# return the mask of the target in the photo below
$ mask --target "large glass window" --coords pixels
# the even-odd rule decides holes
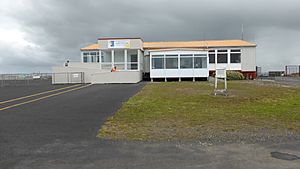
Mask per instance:
[[[96,60],[97,52],[90,52],[91,62],[96,62]]]
[[[121,63],[125,62],[124,51],[125,50],[115,50],[114,53],[114,62],[118,62]]]
[[[89,61],[88,59],[89,55],[89,52],[84,52],[83,55],[83,62],[86,63]]]
[[[98,64],[100,60],[99,59],[99,54],[98,54],[96,59],[97,59]]]
[[[88,57],[87,56],[83,56],[83,62],[86,63],[88,62]]]
[[[114,50],[114,65],[117,69],[118,70],[124,70],[125,68],[125,51],[123,50]]]
[[[178,69],[178,58],[166,58],[166,69]]]
[[[226,54],[220,53],[218,53],[217,56],[217,63],[228,63],[227,58],[227,52]]]
[[[194,60],[194,67],[195,69],[200,68],[207,68],[207,58],[205,57],[195,57]]]
[[[137,70],[138,68],[138,55],[137,50],[127,50],[127,69],[130,70]]]
[[[153,57],[152,60],[152,69],[164,69],[164,58],[162,57]]]
[[[101,61],[104,63],[111,63],[112,62],[111,55],[111,51],[103,51],[103,53],[101,55]]]
[[[241,63],[241,53],[231,53],[230,56],[230,62],[233,63]]]
[[[183,69],[192,69],[193,67],[193,58],[191,57],[180,57],[180,68]]]
[[[101,63],[102,61],[101,66],[101,68],[104,70],[111,70],[112,66],[112,60],[111,51],[101,51]]]
[[[209,53],[209,63],[214,64],[215,62],[215,53]]]
[[[138,62],[138,55],[136,54],[132,54],[128,55],[127,63],[128,62]]]

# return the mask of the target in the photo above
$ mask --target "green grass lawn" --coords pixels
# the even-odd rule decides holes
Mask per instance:
[[[212,96],[213,86],[207,82],[183,82],[149,83],[136,95],[123,104],[121,108],[113,117],[109,118],[99,132],[98,137],[110,139],[131,140],[190,140],[199,139],[213,133],[214,135],[223,134],[229,132],[247,132],[274,131],[278,132],[285,131],[292,131],[296,133],[300,133],[300,88],[283,87],[272,85],[263,85],[255,82],[239,81],[230,81],[228,85],[229,87],[229,97],[217,96]]]

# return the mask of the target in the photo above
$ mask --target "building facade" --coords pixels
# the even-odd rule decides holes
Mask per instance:
[[[198,41],[174,42],[145,42],[140,38],[99,38],[96,43],[80,49],[81,53],[80,62],[68,62],[64,67],[53,67],[53,72],[55,77],[53,77],[53,83],[63,83],[70,82],[70,78],[76,78],[80,73],[81,83],[136,83],[144,79],[142,77],[148,77],[154,80],[158,78],[167,80],[170,78],[177,78],[180,80],[184,78],[208,78],[208,76],[213,74],[216,69],[223,69],[242,72],[247,79],[256,79],[256,44],[240,40]],[[116,68],[117,71],[111,72],[112,68]],[[74,83],[79,81],[74,79]]]

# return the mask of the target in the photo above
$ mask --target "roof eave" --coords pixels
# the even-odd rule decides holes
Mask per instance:
[[[145,50],[158,49],[172,49],[177,48],[175,49],[183,48],[190,49],[194,48],[192,49],[199,48],[203,49],[210,48],[224,48],[239,47],[255,47],[258,45],[242,45],[238,46],[209,46],[205,47],[207,46],[199,47],[144,47]]]

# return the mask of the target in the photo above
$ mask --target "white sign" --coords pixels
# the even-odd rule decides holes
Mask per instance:
[[[79,74],[73,74],[73,78],[78,78],[79,76]]]
[[[226,69],[216,69],[216,78],[226,78]]]
[[[109,40],[108,43],[108,48],[130,48],[130,40]]]

